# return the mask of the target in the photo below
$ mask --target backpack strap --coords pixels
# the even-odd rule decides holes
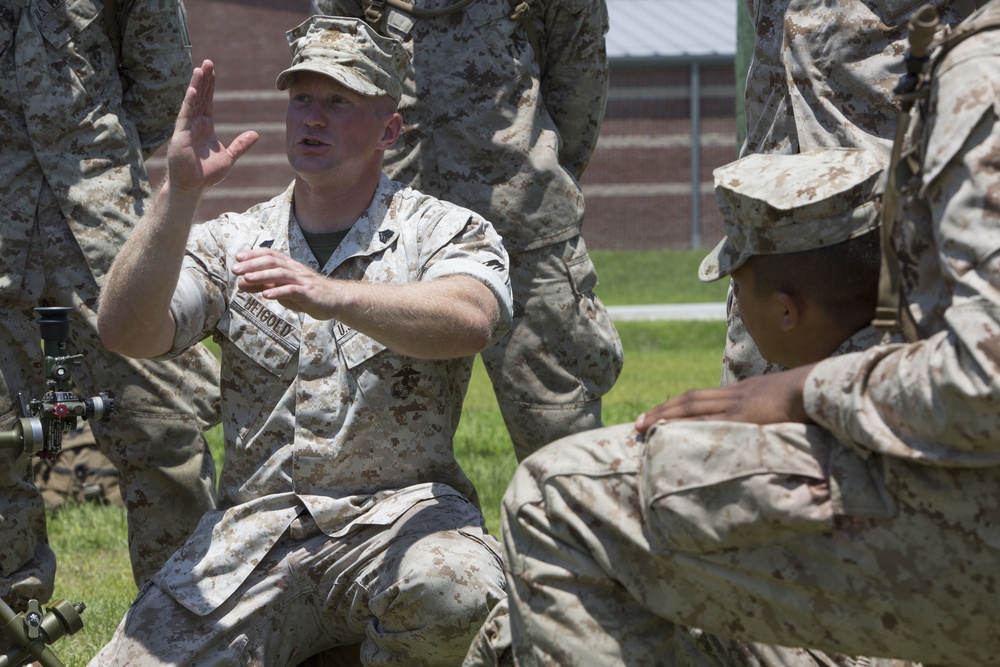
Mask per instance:
[[[916,100],[928,92],[927,78],[924,74],[929,60],[929,50],[939,23],[938,14],[932,6],[925,6],[912,15],[908,24],[909,33],[908,38],[910,47],[905,58],[906,74],[901,78],[894,91],[900,106],[896,121],[896,128],[882,201],[881,222],[881,251],[882,255],[876,311],[872,324],[879,331],[891,333],[902,333],[909,342],[919,339],[915,323],[903,297],[900,282],[899,260],[892,241],[899,201],[899,187],[906,179],[900,171],[908,166],[902,159],[902,151],[911,110]]]
[[[386,18],[386,6],[394,8],[418,18],[439,18],[463,10],[476,0],[458,0],[449,6],[434,10],[417,7],[413,4],[404,0],[366,0],[364,9],[365,21],[381,34],[386,34],[384,23]],[[514,7],[511,18],[520,22],[532,47],[536,62],[541,66],[539,40],[531,17],[529,0],[511,0]]]
[[[448,15],[462,10],[476,0],[458,0],[453,4],[443,8],[433,10],[418,7],[405,0],[367,0],[365,4],[365,21],[378,31],[384,35],[384,23],[386,15],[385,6],[397,9],[419,18],[436,18]]]
[[[541,50],[537,32],[531,16],[529,0],[513,0],[515,7],[511,18],[520,22],[527,36],[529,42],[532,48],[535,60],[539,67],[540,73],[542,69]]]
[[[928,98],[933,70],[949,51],[969,37],[985,30],[1000,28],[1000,2],[994,2],[989,11],[979,11],[990,2],[978,0],[960,3],[966,5],[974,4],[977,8],[953,30],[946,34],[931,58],[929,54],[939,20],[936,10],[928,5],[917,11],[911,18],[908,26],[910,48],[906,58],[907,73],[902,77],[894,92],[900,103],[900,108],[883,197],[881,228],[882,261],[879,284],[876,316],[872,323],[875,328],[883,332],[901,333],[911,342],[919,338],[915,323],[901,290],[899,260],[892,243],[893,232],[899,205],[900,184],[919,172],[920,162],[912,152],[903,153],[910,112],[916,101]]]

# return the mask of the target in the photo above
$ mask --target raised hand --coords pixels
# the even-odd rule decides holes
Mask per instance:
[[[238,159],[254,145],[260,136],[254,131],[243,132],[226,148],[215,135],[213,104],[215,77],[214,63],[206,59],[200,67],[195,68],[177,119],[173,135],[167,149],[168,177],[173,188],[179,190],[202,191],[223,180]]]

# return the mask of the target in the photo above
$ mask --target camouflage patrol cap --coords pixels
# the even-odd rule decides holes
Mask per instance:
[[[307,71],[326,75],[359,94],[368,96],[387,95],[398,103],[402,92],[402,82],[407,76],[409,57],[400,40],[379,35],[366,23],[358,19],[326,16],[314,16],[286,33],[292,56],[292,66],[279,74],[275,85],[280,91],[291,87],[296,72]]]
[[[879,226],[881,178],[885,165],[877,153],[859,148],[830,148],[795,154],[752,154],[713,171],[717,198],[722,214],[725,237],[700,264],[699,279],[709,282],[731,274],[751,256],[789,253],[816,249],[840,243],[868,232]]]

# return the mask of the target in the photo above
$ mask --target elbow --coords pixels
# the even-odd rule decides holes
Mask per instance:
[[[156,334],[157,330],[137,325],[131,325],[120,322],[110,317],[99,314],[98,319],[98,333],[104,347],[109,351],[126,357],[143,359],[156,357],[166,353],[172,345],[172,337],[166,338]]]
[[[138,357],[121,328],[108,321],[106,318],[99,316],[98,321],[98,330],[99,336],[104,347],[108,350],[114,353],[130,357]]]
[[[456,322],[455,334],[452,338],[455,344],[455,356],[475,355],[488,347],[510,328],[510,317],[502,317],[501,306],[497,298],[487,286],[477,281],[470,283],[475,286]]]
[[[472,355],[477,354],[491,345],[493,340],[492,329],[488,328],[477,328],[477,330],[470,332],[466,339],[467,347],[467,354]]]
[[[103,310],[99,310],[97,326],[99,337],[104,347],[111,352],[121,353],[122,337],[119,328],[115,326],[112,320],[107,316]]]
[[[469,326],[467,340],[469,347],[473,348],[469,354],[477,354],[488,347],[510,328],[504,325],[502,330],[498,330],[501,326],[498,308],[494,308],[482,313],[480,317]]]

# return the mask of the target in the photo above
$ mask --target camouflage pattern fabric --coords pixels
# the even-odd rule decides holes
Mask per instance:
[[[86,358],[75,374],[84,396],[108,389],[116,393],[120,409],[108,424],[93,428],[102,450],[120,470],[122,491],[129,511],[129,542],[133,573],[138,585],[149,579],[195,527],[202,512],[214,507],[214,466],[205,448],[202,430],[218,422],[218,364],[202,346],[172,362],[127,361],[105,351],[96,331],[97,293],[111,262],[143,210],[150,190],[143,159],[168,137],[191,70],[189,42],[181,3],[139,0],[120,10],[123,52],[119,71],[97,0],[58,3],[41,0],[0,0],[0,134],[4,139],[4,158],[0,163],[0,177],[4,215],[0,237],[0,301],[3,305],[0,428],[9,428],[20,413],[16,400],[18,391],[32,397],[45,390],[37,325],[32,308],[43,304],[75,307],[67,349]],[[0,487],[3,545],[0,551],[0,596],[15,606],[32,597],[47,601],[51,593],[54,558],[46,544],[42,498],[30,482],[30,463],[1,452],[3,473]]]
[[[291,664],[325,648],[362,641],[367,664],[457,664],[482,620],[502,593],[503,577],[491,538],[486,539],[475,489],[454,457],[453,438],[471,373],[471,357],[430,361],[402,355],[338,321],[319,321],[241,290],[231,270],[237,251],[264,244],[336,279],[394,285],[464,274],[481,281],[495,293],[501,314],[494,337],[504,336],[512,319],[507,257],[498,235],[487,222],[470,211],[415,192],[382,176],[372,204],[321,268],[291,214],[292,189],[242,214],[231,214],[194,228],[171,308],[178,326],[173,353],[180,352],[211,333],[222,348],[222,397],[226,458],[219,485],[219,509],[206,514],[194,534],[155,578],[156,590],[138,598],[112,645],[94,664],[161,664],[140,648],[165,625],[197,623],[213,628],[209,635],[179,633],[161,650],[223,650],[230,614],[240,618],[241,627],[273,621],[272,597],[285,590],[290,597],[309,577],[310,558],[289,547],[291,556],[304,561],[302,572],[282,567],[271,573],[268,558],[279,552],[298,516],[315,524],[321,543],[337,554],[374,549],[365,536],[407,527],[405,516],[423,503],[441,502],[434,521],[421,522],[419,555],[403,549],[377,566],[388,577],[406,577],[408,584],[438,602],[405,598],[406,622],[425,631],[388,637],[396,626],[385,616],[404,594],[386,581],[313,582],[318,599],[342,602],[341,587],[364,588],[368,603],[323,611],[337,614],[296,653],[285,632],[300,614],[314,624],[315,608],[282,608],[279,631],[240,632],[241,642],[264,642],[267,646],[247,646],[238,664]],[[466,559],[452,563],[447,555],[456,539],[465,544]],[[414,660],[402,659],[402,648],[384,649],[391,642],[409,646]],[[272,661],[272,642],[281,644],[281,660]],[[168,624],[159,610],[164,603],[173,610]]]
[[[614,385],[622,368],[623,352],[619,338],[607,310],[593,291],[597,283],[597,275],[582,236],[550,246],[511,255],[511,279],[514,296],[514,325],[506,338],[479,353],[493,382],[499,407],[519,461],[542,445],[571,433],[597,428],[602,425],[600,397]]]
[[[35,484],[41,492],[46,510],[55,510],[67,503],[89,502],[124,506],[119,485],[119,474],[114,465],[99,449],[88,424],[84,422],[82,427],[65,434],[62,441],[62,447],[55,459],[33,459],[33,474]]]
[[[723,221],[724,238],[702,261],[698,273],[699,280],[710,282],[732,274],[752,256],[783,255],[827,248],[867,234],[879,227],[880,180],[887,164],[875,152],[854,148],[826,148],[791,154],[752,154],[713,170],[714,188]]]
[[[755,51],[749,67],[745,96],[747,137],[741,154],[767,152],[796,153],[824,147],[859,147],[879,152],[887,162],[898,110],[892,92],[905,70],[903,58],[908,48],[906,25],[913,11],[927,3],[923,0],[844,0],[840,2],[744,0],[755,32]],[[938,7],[944,25],[956,25],[961,18],[957,1],[945,0],[931,3]]]
[[[796,153],[824,147],[863,147],[880,153],[887,163],[898,110],[892,91],[905,70],[903,58],[908,48],[906,24],[914,10],[925,4],[925,0],[845,0],[835,3],[744,0],[755,31],[755,51],[748,70],[745,99],[747,135],[741,154],[764,152]],[[722,371],[722,385],[782,368],[763,359],[747,333],[732,299],[728,300],[729,327]],[[946,0],[936,3],[944,25],[953,26],[960,21],[959,1]]]
[[[880,460],[866,461],[817,426],[678,422],[659,426],[640,442],[628,424],[560,440],[522,463],[505,499],[505,552],[515,665],[608,666],[681,664],[754,664],[740,654],[749,641],[817,647],[830,655],[849,652],[952,665],[985,665],[998,646],[987,614],[997,605],[980,583],[995,580],[995,554],[964,532],[929,514],[896,505],[879,480]],[[766,648],[792,664],[823,664],[810,654]],[[708,639],[680,629],[684,623],[696,624]]]
[[[193,614],[153,583],[143,590],[109,643],[89,664],[142,666],[167,664],[193,667],[215,664],[273,667],[302,664],[313,653],[338,644],[351,644],[352,661],[307,664],[360,665],[455,666],[466,649],[472,633],[503,593],[504,578],[496,540],[483,531],[480,512],[461,496],[441,493],[436,499],[420,501],[389,524],[362,525],[340,537],[330,537],[322,533],[307,513],[298,518],[235,594],[208,617]]]
[[[993,621],[1000,608],[997,598],[997,432],[1000,377],[997,258],[1000,125],[996,107],[1000,89],[1000,29],[975,34],[949,52],[938,65],[929,100],[914,115],[918,170],[908,188],[895,241],[903,259],[904,290],[924,339],[914,344],[881,345],[821,362],[809,375],[804,398],[808,414],[819,425],[679,422],[657,424],[641,441],[627,425],[566,438],[523,462],[504,500],[504,544],[515,656],[521,665],[664,664],[673,650],[674,628],[688,624],[720,636],[953,665],[990,665],[1000,648]],[[1000,19],[1000,3],[995,0],[973,19]]]
[[[510,334],[482,355],[518,459],[562,435],[601,426],[601,397],[613,386],[622,368],[621,342],[603,304],[593,292],[598,279],[581,236],[585,206],[579,180],[595,148],[604,113],[608,76],[605,40],[608,22],[605,0],[548,0],[526,3],[539,40],[540,52],[535,54],[510,0],[477,0],[463,10],[440,18],[419,18],[387,6],[385,33],[401,38],[413,62],[399,106],[405,124],[398,143],[386,154],[385,173],[415,189],[474,210],[495,225],[510,255],[516,317]],[[364,18],[361,0],[314,0],[320,13]],[[453,4],[453,0],[417,0],[416,7],[433,11]]]
[[[762,644],[744,640],[714,635],[697,628],[678,626],[668,629],[661,624],[660,631],[671,636],[662,647],[645,646],[645,650],[654,651],[640,658],[643,647],[638,647],[626,660],[623,653],[623,664],[660,664],[672,664],[688,666],[779,667],[911,667],[914,663],[893,659],[851,656],[838,653],[829,654],[817,649]],[[517,664],[536,664],[513,659],[509,600],[505,598],[492,611],[471,645],[462,667],[505,667]],[[838,355],[861,351],[886,341],[888,336],[868,326],[843,342],[837,351]],[[552,664],[589,665],[619,664],[614,661],[595,663],[562,655]],[[629,441],[629,448],[641,447],[628,427],[623,426],[604,430],[610,433],[622,433]],[[543,454],[539,454],[529,460],[529,464]],[[672,662],[665,658],[672,655]],[[577,440],[584,441],[582,434]]]

